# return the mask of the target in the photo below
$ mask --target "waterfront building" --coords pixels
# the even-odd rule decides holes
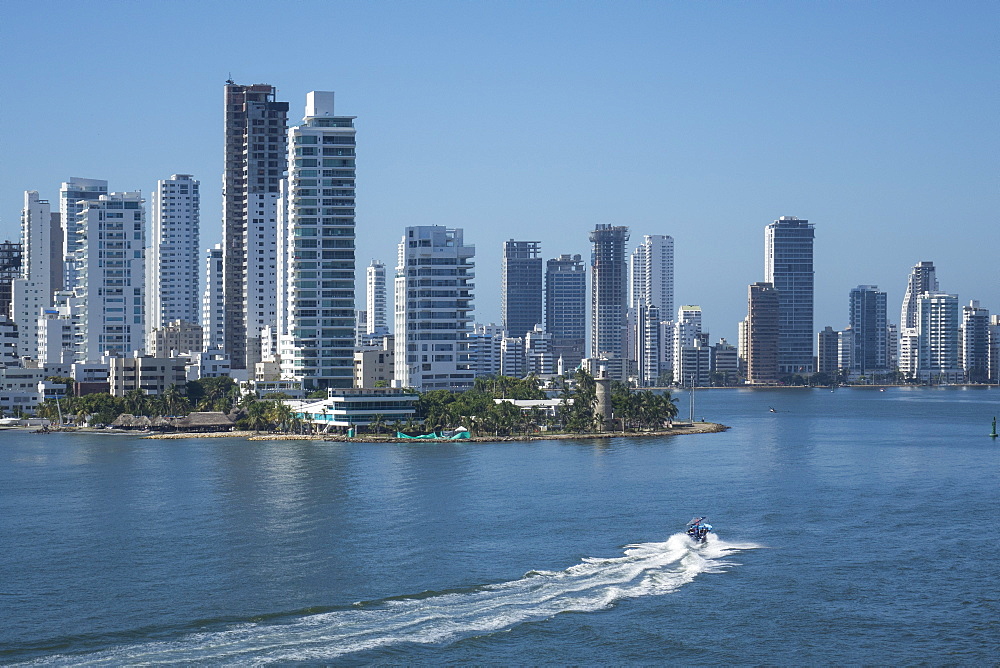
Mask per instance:
[[[80,330],[74,334],[75,362],[95,362],[105,355],[130,355],[143,350],[145,342],[145,220],[144,201],[139,191],[102,195],[95,201],[86,201],[76,218],[75,235],[79,243],[73,255],[73,275],[77,278],[72,294],[80,299]]]
[[[844,370],[851,375],[854,367],[854,347],[855,333],[849,326],[844,330],[837,333],[837,363],[838,369]],[[853,374],[856,379],[858,374]]]
[[[710,348],[711,354],[711,370],[719,381],[724,385],[728,385],[738,378],[740,370],[739,363],[738,351],[736,347],[728,343],[725,338],[720,338],[719,342]]]
[[[411,387],[419,390],[442,389],[467,389],[473,385],[474,373],[470,365],[468,333],[472,319],[475,271],[474,265],[475,247],[464,243],[463,229],[438,226],[415,226],[406,228],[399,246],[395,283],[395,360],[394,383],[399,387]]]
[[[748,287],[748,314],[744,328],[747,375],[747,384],[774,384],[778,378],[779,307],[778,292],[772,284],[767,282],[756,282]]]
[[[37,360],[43,364],[71,363],[77,358],[76,352],[82,345],[85,334],[83,317],[85,298],[75,296],[73,292],[60,291],[55,293],[53,306],[42,309],[37,319],[35,329],[37,336]]]
[[[502,324],[510,337],[523,337],[537,325],[543,324],[542,301],[543,283],[542,260],[540,254],[540,241],[516,241],[512,239],[504,242],[502,261],[501,284],[501,314]]]
[[[699,386],[703,387],[711,385],[711,349],[705,342],[707,337],[698,336],[688,345],[681,346],[677,353],[677,363],[675,367],[675,383],[679,386],[684,387]]]
[[[386,267],[384,263],[373,260],[366,270],[366,301],[367,321],[366,334],[375,337],[382,337],[390,333],[387,311]]]
[[[0,317],[0,366],[16,366],[19,362],[19,352],[18,329],[13,320]]]
[[[917,298],[917,318],[916,375],[919,380],[948,383],[962,382],[964,375],[961,365],[961,346],[959,340],[959,308],[957,295],[940,292],[925,292]]]
[[[58,256],[60,283],[62,262],[61,253],[61,230],[53,230],[53,221],[59,222],[58,215],[53,217],[49,202],[41,199],[37,191],[25,191],[24,204],[21,215],[21,257],[19,275],[12,281],[11,316],[17,327],[17,350],[20,357],[38,358],[38,341],[37,322],[42,310],[51,306],[53,291],[52,263],[54,249]],[[53,232],[57,233],[53,239]]]
[[[609,379],[626,380],[627,365],[623,363],[626,356],[628,283],[626,253],[629,236],[628,227],[599,224],[589,235],[593,245],[592,264],[591,333],[591,358],[601,361],[600,365],[605,366]]]
[[[212,248],[205,250],[205,289],[202,300],[202,308],[201,323],[203,331],[203,341],[205,350],[223,350],[225,342],[224,274],[223,267],[223,253],[222,244],[215,244]]]
[[[159,180],[151,198],[151,232],[146,257],[147,326],[150,331],[161,329],[169,323],[183,320],[187,328],[200,327],[201,303],[199,292],[200,207],[199,182],[188,174],[174,174],[168,179]]]
[[[870,376],[874,374],[884,374],[889,370],[888,357],[887,296],[874,285],[860,285],[851,290],[849,297],[850,311],[849,316],[850,328],[853,332],[850,370],[854,376]]]
[[[378,388],[358,388],[348,389],[328,388],[328,397],[324,399],[286,402],[298,418],[327,430],[335,428],[344,430],[360,426],[368,426],[380,420],[384,426],[407,421],[416,415],[415,404],[420,397],[416,394],[405,392],[398,389]]]
[[[973,300],[962,308],[961,342],[962,346],[961,358],[966,381],[972,383],[984,383],[988,381],[990,364],[989,353],[990,314],[988,309],[982,308],[977,300]]]
[[[835,331],[831,326],[827,326],[817,334],[817,352],[816,373],[826,373],[835,377],[839,370],[839,332]]]
[[[288,103],[276,101],[276,88],[268,84],[238,85],[229,80],[224,91],[225,135],[223,188],[224,350],[230,357],[233,369],[251,369],[260,358],[260,330],[269,325],[275,325],[277,317],[277,203],[287,158],[287,138],[286,134]]]
[[[283,188],[281,211],[283,221],[281,226],[282,264],[279,274],[282,285],[280,290],[279,351],[283,377],[302,380],[307,390],[326,388],[349,388],[354,384],[355,304],[355,117],[335,114],[333,91],[313,91],[308,94],[303,123],[289,131],[288,179]]]
[[[887,369],[891,372],[897,371],[899,364],[899,331],[897,325],[893,323],[887,323],[887,332],[886,336],[887,344]]]
[[[77,227],[77,219],[87,202],[98,200],[102,196],[108,194],[108,182],[104,180],[73,177],[61,184],[59,196],[60,214],[63,238],[62,247],[63,255],[63,267],[58,285],[53,285],[53,291],[73,291],[79,281],[75,256],[82,248],[84,241]]]
[[[546,261],[545,292],[545,328],[552,336],[551,349],[554,359],[562,359],[564,370],[576,369],[586,354],[587,305],[586,269],[580,254],[562,254],[558,257]]]
[[[782,217],[765,227],[765,282],[770,283],[777,292],[779,303],[779,334],[778,371],[779,375],[792,374],[811,375],[813,368],[813,345],[814,279],[813,256],[814,228],[808,221],[792,217]]]

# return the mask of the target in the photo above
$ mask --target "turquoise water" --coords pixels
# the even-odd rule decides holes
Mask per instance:
[[[879,663],[984,664],[1000,657],[998,579],[1000,445],[988,437],[992,416],[1000,413],[1000,389],[701,391],[696,396],[696,415],[733,426],[725,433],[655,439],[547,441],[529,443],[388,445],[218,439],[158,441],[122,436],[0,434],[0,662],[56,664],[441,663]],[[718,533],[699,549],[679,535],[688,518],[706,514]],[[678,397],[682,415],[687,414],[687,395]]]

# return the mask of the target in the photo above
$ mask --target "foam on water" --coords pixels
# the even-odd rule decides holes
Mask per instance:
[[[91,654],[69,654],[45,657],[39,664],[138,665],[203,662],[240,664],[327,661],[351,653],[410,643],[441,644],[509,629],[519,624],[547,619],[562,612],[594,612],[608,607],[623,599],[667,594],[694,580],[701,573],[718,573],[737,564],[723,559],[736,551],[757,548],[752,544],[731,544],[710,534],[707,543],[697,547],[683,534],[672,535],[666,542],[628,545],[622,557],[586,559],[562,571],[531,571],[517,580],[482,586],[459,592],[429,594],[355,604],[352,608],[276,621],[244,623],[216,631],[188,634],[172,640],[130,644]]]

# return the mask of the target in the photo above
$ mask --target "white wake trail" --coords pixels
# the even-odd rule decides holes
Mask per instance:
[[[723,559],[734,552],[759,547],[752,544],[729,544],[711,534],[707,543],[697,547],[683,534],[672,535],[666,542],[629,545],[620,558],[587,558],[563,571],[532,571],[517,580],[479,587],[466,592],[446,593],[361,604],[354,608],[311,615],[282,622],[243,623],[224,630],[184,635],[175,640],[131,644],[91,654],[71,654],[48,657],[37,662],[49,665],[156,665],[207,662],[215,664],[257,664],[328,661],[347,654],[408,643],[441,644],[512,628],[519,624],[547,619],[563,612],[591,612],[604,609],[623,599],[667,594],[694,580],[701,573],[718,573],[736,564]]]

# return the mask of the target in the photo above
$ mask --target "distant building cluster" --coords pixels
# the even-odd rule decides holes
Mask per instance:
[[[501,247],[500,325],[475,322],[475,248],[461,228],[414,226],[402,228],[393,269],[375,259],[366,267],[364,309],[356,306],[356,117],[336,114],[333,91],[310,91],[301,124],[288,126],[289,105],[270,84],[239,85],[229,80],[224,87],[223,243],[202,250],[199,181],[187,173],[159,180],[147,200],[139,191],[113,191],[106,180],[72,177],[61,184],[55,205],[32,190],[24,193],[20,242],[0,242],[0,411],[29,414],[40,402],[66,391],[68,378],[73,392],[160,393],[194,379],[221,375],[298,398],[319,391],[382,387],[461,390],[472,387],[477,377],[496,375],[551,377],[582,369],[637,386],[769,385],[822,380],[833,382],[1000,383],[1000,319],[974,301],[962,307],[956,295],[940,291],[933,262],[917,262],[908,277],[898,324],[890,321],[886,293],[873,284],[850,290],[846,328],[814,327],[814,226],[806,220],[784,216],[765,227],[763,280],[750,284],[737,344],[710,341],[699,305],[674,303],[674,238],[661,233],[633,239],[628,226],[599,223],[589,233],[591,256],[544,253],[539,241],[509,239]]]

